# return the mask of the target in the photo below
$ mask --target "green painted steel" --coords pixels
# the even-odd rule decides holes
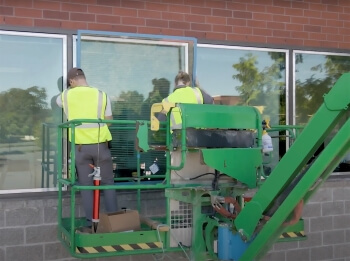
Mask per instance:
[[[210,130],[221,129],[230,129],[251,130],[256,132],[256,148],[212,148],[208,149],[202,148],[200,150],[203,156],[204,162],[209,166],[223,173],[244,183],[250,188],[256,187],[259,184],[262,173],[262,156],[261,151],[262,143],[261,139],[262,135],[261,116],[259,112],[255,107],[245,106],[202,105],[192,104],[176,104],[181,110],[182,116],[181,145],[182,159],[179,166],[169,166],[170,169],[177,170],[182,169],[186,161],[186,153],[188,149],[186,142],[187,128],[194,128],[198,129],[203,128]]]
[[[166,189],[165,194],[167,198],[191,204],[192,208],[192,217],[195,223],[192,229],[192,245],[191,247],[193,260],[199,261],[200,260],[207,260],[213,253],[208,252],[206,249],[207,242],[203,236],[204,230],[203,232],[204,225],[208,224],[208,214],[202,212],[202,208],[211,205],[210,197],[209,196],[216,193],[215,191],[211,191],[210,188],[198,187],[190,187],[186,188],[182,188]],[[208,234],[212,235],[209,231]]]
[[[236,106],[214,105],[205,104],[198,106],[198,104],[178,104],[177,106],[181,109],[183,125],[183,129],[186,128],[203,128],[212,129],[210,128],[228,129],[232,128],[237,129],[252,129],[261,128],[261,116],[259,112],[255,107],[245,106]]]
[[[285,131],[294,143],[267,178],[263,173],[262,136],[261,116],[257,108],[245,106],[205,105],[191,104],[176,104],[182,111],[182,120],[181,139],[177,149],[181,151],[181,161],[178,166],[171,166],[171,152],[174,148],[169,127],[169,116],[166,123],[164,145],[152,144],[150,138],[159,138],[160,132],[155,132],[150,136],[150,121],[76,120],[59,125],[57,141],[58,151],[57,166],[59,190],[58,219],[58,237],[73,257],[92,258],[179,251],[180,247],[170,247],[170,232],[154,230],[143,226],[141,231],[126,233],[81,234],[76,231],[77,227],[84,225],[84,219],[76,216],[76,194],[81,190],[94,190],[95,186],[80,186],[76,183],[74,146],[75,128],[83,122],[98,122],[111,123],[116,126],[120,125],[125,129],[137,129],[137,152],[161,149],[166,153],[166,174],[151,177],[165,179],[151,185],[142,183],[142,177],[138,166],[134,184],[129,183],[99,187],[98,189],[136,190],[138,211],[141,207],[141,190],[164,189],[166,198],[166,213],[170,213],[170,199],[190,204],[192,209],[193,221],[191,247],[193,261],[219,260],[214,250],[214,242],[217,238],[217,230],[220,225],[225,224],[232,227],[233,233],[240,233],[242,240],[249,240],[250,244],[239,260],[257,260],[264,256],[273,243],[280,241],[305,240],[303,219],[293,226],[285,226],[284,222],[291,218],[293,210],[302,199],[306,203],[327,178],[345,154],[350,151],[350,118],[344,124],[330,142],[312,164],[307,164],[315,152],[349,109],[350,97],[350,74],[344,74],[326,96],[324,103],[313,117],[305,128],[298,126],[274,126],[269,131]],[[187,143],[188,128],[212,130],[250,130],[255,133],[255,141],[253,146],[248,148],[219,148],[189,147]],[[202,185],[193,179],[184,184],[172,184],[170,178],[171,171],[181,170],[185,165],[187,152],[192,149],[200,151],[204,163],[216,170],[212,184]],[[225,197],[236,199],[242,209],[234,219],[213,211],[212,205],[216,204],[216,199]],[[66,178],[62,176],[64,163],[62,159],[63,153],[62,141],[68,128],[72,129],[72,135],[70,172]],[[251,201],[244,203],[242,198],[249,188],[257,190]],[[66,196],[70,199],[69,216],[63,214],[63,202]],[[171,221],[170,214],[161,219],[170,227]],[[227,180],[220,182],[217,175],[225,175]],[[203,209],[212,209],[209,214]],[[263,219],[264,215],[269,215],[269,219]],[[131,180],[121,178],[115,181]],[[230,207],[225,201],[223,207]],[[136,165],[141,165],[139,158]]]
[[[259,231],[252,243],[241,258],[243,260],[254,260],[254,258],[261,257],[269,248],[282,232],[282,224],[301,199],[306,203],[309,198],[331,173],[350,148],[350,119],[342,127],[316,160],[306,172],[301,174],[303,168],[320,145],[347,111],[350,100],[350,94],[345,102],[344,98],[340,98],[341,106],[334,105],[334,101],[339,97],[349,92],[350,74],[348,73],[343,75],[325,97],[325,102],[311,119],[309,123],[273,171],[270,176],[257,192],[253,198],[242,211],[235,221],[236,228],[242,235],[248,239],[252,237],[255,233],[256,229]],[[291,183],[294,187],[286,198],[279,206],[268,222],[261,222],[258,228],[259,221],[263,215],[278,197]],[[299,180],[296,184],[292,184],[293,180]]]
[[[136,149],[141,149],[141,150],[146,152],[150,150],[149,142],[148,139],[148,135],[149,127],[146,121],[140,121],[138,122],[137,123],[137,144],[138,148]]]
[[[212,167],[217,170],[228,175],[229,176],[238,180],[246,185],[250,188],[255,188],[259,182],[261,177],[259,174],[259,169],[262,165],[262,155],[261,148],[222,148],[220,149],[202,149],[201,151],[203,155],[204,161],[207,165]]]
[[[262,229],[257,235],[250,246],[241,258],[241,260],[253,260],[256,258],[262,258],[283,231],[283,223],[288,217],[293,209],[302,198],[306,202],[312,194],[316,192],[320,184],[331,174],[334,169],[349,150],[350,146],[350,118],[344,126],[343,126],[306,173],[304,175],[273,215],[269,221],[264,225]]]
[[[170,251],[169,245],[169,232],[156,230],[143,226],[141,231],[130,232],[126,233],[121,232],[113,233],[83,234],[77,231],[77,227],[84,226],[85,222],[84,218],[79,218],[76,212],[76,197],[78,192],[82,190],[93,190],[97,187],[91,186],[81,186],[76,183],[76,176],[73,170],[75,169],[75,127],[83,123],[91,123],[96,122],[105,123],[109,123],[117,125],[122,125],[121,129],[135,129],[136,121],[116,120],[97,120],[81,119],[63,123],[58,126],[58,135],[57,139],[58,149],[58,168],[57,172],[59,186],[58,197],[59,197],[58,208],[58,237],[62,243],[68,250],[72,256],[80,258],[106,257],[126,255],[157,253],[161,253]],[[122,190],[136,190],[138,211],[141,207],[141,190],[165,190],[163,189],[170,187],[169,176],[169,171],[162,175],[154,175],[150,178],[164,178],[158,182],[150,185],[141,182],[140,171],[138,167],[137,177],[132,177],[132,180],[137,180],[131,184],[121,183],[114,185],[102,186],[98,187],[99,190],[111,189]],[[69,127],[72,132],[72,137],[70,157],[70,164],[66,167],[69,169],[68,176],[62,177],[64,161],[62,160],[63,150],[62,142]],[[67,196],[70,202],[69,207],[69,216],[63,214],[63,203]],[[141,127],[141,131],[138,137],[147,141],[143,136],[147,136],[147,130]],[[178,251],[182,248],[173,247],[171,251]],[[120,178],[115,178],[116,181],[123,181],[126,179]],[[146,121],[142,123],[148,127],[150,123]],[[146,146],[143,142],[141,146]],[[138,160],[138,166],[141,165]]]

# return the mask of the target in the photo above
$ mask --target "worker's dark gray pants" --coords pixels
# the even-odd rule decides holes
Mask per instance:
[[[78,181],[80,185],[93,186],[93,177],[87,176],[94,171],[88,164],[92,164],[100,167],[101,182],[99,183],[102,185],[110,185],[114,184],[114,180],[113,167],[110,149],[109,150],[108,145],[106,142],[101,144],[77,145],[75,150],[76,154],[75,156],[76,160],[76,168],[78,176]],[[87,225],[91,225],[92,216],[93,210],[93,190],[81,190],[82,200],[83,205],[87,221]],[[105,208],[108,213],[117,211],[117,205],[116,190],[103,190],[104,196]]]

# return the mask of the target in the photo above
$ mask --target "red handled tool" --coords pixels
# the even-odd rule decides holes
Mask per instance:
[[[99,220],[100,199],[100,190],[96,189],[95,189],[93,193],[93,211],[92,220],[94,232],[96,233]],[[100,174],[100,167],[95,167],[94,165],[90,164],[89,164],[92,169],[93,167],[94,171],[88,176],[93,176],[93,182],[94,186],[100,186],[101,177]]]

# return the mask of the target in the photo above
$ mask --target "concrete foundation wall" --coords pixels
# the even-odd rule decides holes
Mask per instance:
[[[306,260],[329,260],[346,261],[350,260],[350,189],[348,180],[329,180],[323,186],[311,199],[306,206],[303,212],[303,217],[305,221],[305,232],[307,236],[307,240],[303,241],[284,243],[280,243],[274,244],[273,249],[265,256],[264,260],[288,261],[297,260],[301,261]]]
[[[307,204],[302,215],[305,221],[305,232],[308,238],[306,241],[282,243],[276,243],[264,259],[265,261],[326,260],[349,261],[350,256],[350,180],[328,180]],[[57,239],[57,194],[49,194],[41,193],[18,198],[14,195],[3,196],[0,201],[0,261],[38,261],[57,260],[62,261],[79,260],[71,257],[68,252]],[[150,191],[142,194],[143,202],[141,211],[144,215],[151,216],[164,215],[165,209],[164,193],[160,191]],[[119,207],[137,208],[136,193],[130,192],[119,192]],[[128,261],[145,260],[155,260],[153,256],[147,255],[140,256],[128,256],[108,258],[88,259],[97,261],[107,260]],[[183,254],[179,253],[174,255],[170,254],[163,260],[187,260]],[[68,209],[69,201],[65,200],[64,204]],[[81,209],[77,206],[77,213],[81,213]]]

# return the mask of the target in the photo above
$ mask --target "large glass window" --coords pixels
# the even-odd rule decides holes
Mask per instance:
[[[287,82],[287,72],[288,56],[286,50],[267,49],[255,48],[235,47],[216,45],[198,44],[197,74],[197,80],[200,86],[214,97],[215,103],[219,104],[256,106],[262,113],[263,119],[269,120],[271,125],[287,124],[287,116],[286,95],[288,87]],[[279,156],[284,154],[286,147],[285,138],[280,138],[278,133],[272,133],[274,146],[273,165],[279,160]]]
[[[191,71],[189,53],[191,49],[188,43],[180,38],[173,42],[168,39],[154,39],[150,36],[120,36],[111,34],[107,36],[82,35],[77,53],[78,58],[77,62],[85,72],[89,85],[99,88],[108,94],[112,102],[113,118],[117,120],[150,120],[150,108],[153,103],[161,102],[174,89],[174,79],[179,70]],[[160,169],[159,174],[165,174],[165,152],[154,151],[138,154],[135,150],[135,125],[129,125],[132,129],[122,129],[114,125],[110,127],[113,136],[112,147],[112,153],[115,165],[116,177],[129,177],[136,173],[138,167],[137,160],[141,166],[141,175],[148,171],[150,166],[156,161]]]
[[[50,138],[46,134],[46,130],[54,127],[50,124],[62,121],[61,110],[55,107],[54,98],[62,90],[62,79],[66,66],[66,36],[29,33],[20,33],[0,31],[0,153],[0,193],[5,193],[23,191],[48,190],[56,186],[54,171],[55,149],[53,145],[56,141],[53,134]]]
[[[294,65],[295,105],[294,124],[306,125],[315,112],[316,112],[323,102],[323,95],[328,92],[343,73],[350,71],[350,54],[301,51],[294,51]],[[350,153],[342,161],[342,163],[336,168],[335,172],[350,172]],[[329,137],[327,137],[323,146],[327,145],[329,141],[339,129],[346,119],[350,117],[349,112],[348,114],[331,133]]]

